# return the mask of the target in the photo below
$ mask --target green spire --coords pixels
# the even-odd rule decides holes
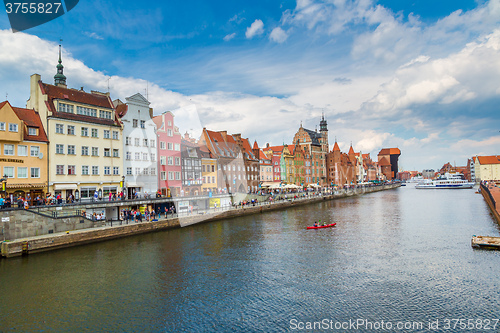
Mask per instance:
[[[66,85],[66,78],[63,73],[63,70],[64,66],[62,65],[61,54],[61,45],[59,45],[59,56],[58,65],[56,66],[57,70],[57,74],[54,77],[54,81],[56,86],[61,84],[62,85]]]

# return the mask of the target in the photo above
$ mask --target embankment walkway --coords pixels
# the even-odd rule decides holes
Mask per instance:
[[[194,224],[232,218],[275,210],[282,210],[292,207],[320,202],[326,200],[331,200],[397,188],[401,184],[395,183],[371,187],[358,188],[351,190],[338,192],[333,194],[308,196],[295,199],[282,200],[275,202],[262,202],[255,205],[247,205],[239,207],[228,207],[212,209],[183,216],[164,217],[156,221],[138,223],[134,222],[129,224],[113,222],[113,225],[107,224],[102,226],[31,237],[1,242],[1,256],[6,258],[62,248],[144,233],[179,227],[185,227]]]

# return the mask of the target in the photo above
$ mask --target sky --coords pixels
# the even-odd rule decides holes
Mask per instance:
[[[149,2],[149,1],[79,1],[73,9],[57,19],[22,32],[12,33],[6,12],[0,13],[0,101],[8,99],[13,106],[24,107],[29,96],[29,76],[35,73],[41,74],[43,82],[53,83],[58,57],[58,44],[62,43],[62,58],[68,87],[111,92],[111,98],[122,100],[138,92],[149,98],[155,115],[172,110],[179,130],[197,136],[202,128],[238,133],[261,146],[290,144],[299,127],[316,130],[323,114],[328,122],[330,147],[337,141],[342,151],[347,152],[351,144],[356,152],[369,153],[374,160],[381,148],[396,147],[401,149],[400,166],[405,170],[439,169],[443,164],[464,165],[471,156],[500,154],[500,0],[386,1],[358,0],[237,1],[199,0]]]

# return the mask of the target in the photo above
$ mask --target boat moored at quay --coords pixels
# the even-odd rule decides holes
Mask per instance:
[[[419,183],[414,187],[417,189],[469,189],[473,187],[475,183],[467,181],[464,176],[464,175],[460,173],[456,173],[452,174],[447,172],[445,175],[441,175],[437,178],[433,180],[425,180]]]

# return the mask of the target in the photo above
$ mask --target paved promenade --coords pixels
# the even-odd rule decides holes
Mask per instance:
[[[496,210],[500,215],[500,188],[499,186],[489,185],[488,187],[491,194],[496,204]]]

